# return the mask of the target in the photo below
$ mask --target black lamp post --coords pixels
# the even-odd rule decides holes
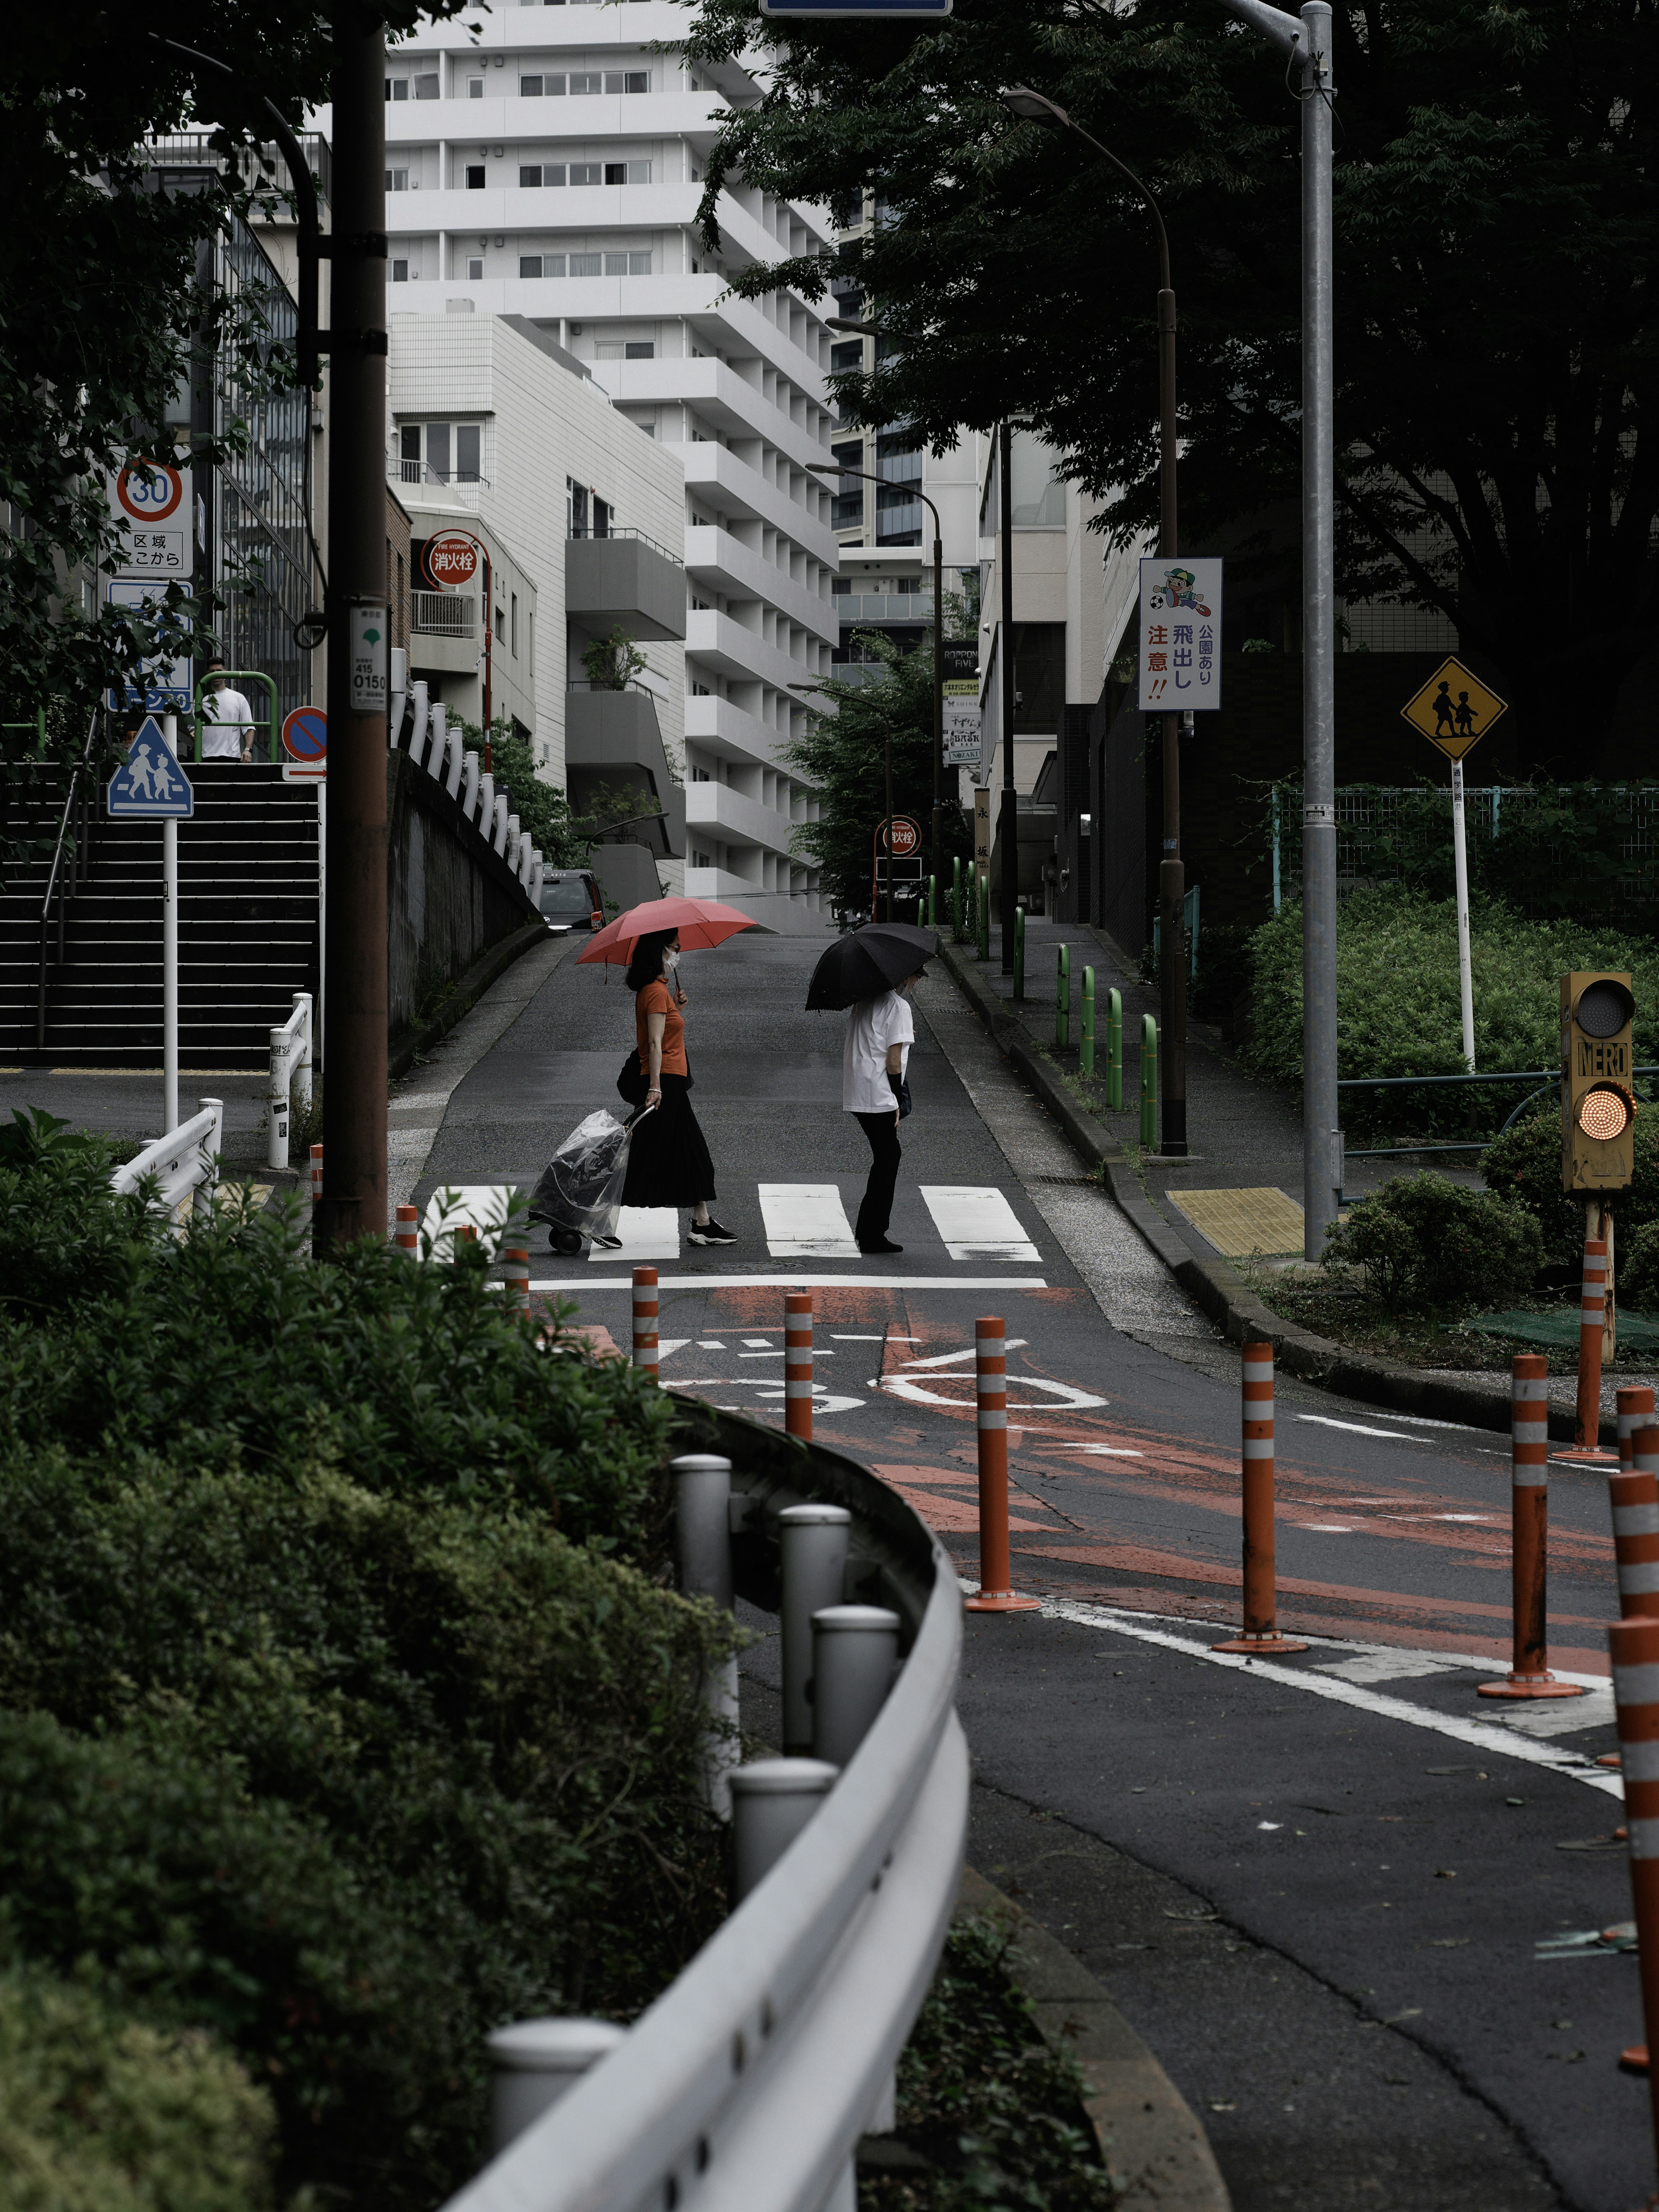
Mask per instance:
[[[1180,845],[1180,714],[1172,711],[1163,715],[1163,848],[1159,877],[1160,939],[1161,1151],[1167,1155],[1185,1155],[1188,1150],[1186,1116],[1187,974],[1184,938],[1184,870]],[[1128,180],[1152,213],[1158,240],[1161,279],[1157,308],[1159,356],[1160,514],[1158,550],[1162,557],[1173,559],[1177,552],[1176,360],[1176,318],[1166,228],[1157,203],[1139,177],[1054,102],[1023,85],[1002,92],[1001,103],[1014,117],[1073,131]]]

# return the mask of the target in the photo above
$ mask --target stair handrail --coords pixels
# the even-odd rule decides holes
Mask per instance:
[[[48,951],[52,902],[55,888],[58,890],[58,964],[61,964],[64,956],[64,912],[67,895],[58,884],[64,847],[82,775],[89,771],[99,710],[94,707],[89,718],[88,732],[79,759],[70,765],[68,786],[40,912],[36,1018],[36,1049],[43,1054],[46,1048]],[[86,869],[85,839],[76,839],[75,871],[78,884]]]

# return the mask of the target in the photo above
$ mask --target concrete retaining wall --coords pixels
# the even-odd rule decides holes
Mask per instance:
[[[390,1035],[395,1039],[428,1022],[452,986],[471,970],[484,954],[538,919],[537,910],[507,862],[461,814],[454,799],[404,751],[388,753],[388,997]]]

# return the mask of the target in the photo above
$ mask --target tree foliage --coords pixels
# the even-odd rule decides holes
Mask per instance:
[[[931,640],[906,653],[879,632],[858,634],[885,673],[874,683],[832,677],[816,688],[834,712],[811,709],[806,731],[782,749],[782,757],[816,792],[818,816],[793,831],[792,849],[820,871],[823,888],[838,913],[868,912],[872,899],[872,840],[885,811],[886,749],[890,743],[894,811],[916,819],[927,835],[933,795],[933,656]],[[958,812],[946,816],[947,852],[969,851],[971,842]]]
[[[1022,417],[1064,453],[1068,472],[1105,501],[1107,527],[1125,543],[1156,519],[1155,242],[1147,211],[1126,182],[1074,135],[1010,118],[997,90],[1025,81],[1049,95],[1146,179],[1169,223],[1180,313],[1182,535],[1263,562],[1299,482],[1299,108],[1279,57],[1215,1],[959,0],[951,18],[919,35],[908,24],[766,22],[753,0],[690,0],[695,54],[764,51],[762,96],[727,118],[708,167],[702,219],[712,244],[726,188],[845,204],[878,190],[879,220],[837,264],[896,343],[869,375],[848,373],[839,388],[875,422],[912,417],[939,451],[958,427]],[[1340,589],[1439,608],[1507,678],[1532,759],[1542,762],[1599,727],[1617,682],[1655,643],[1659,438],[1651,423],[1659,301],[1649,277],[1659,240],[1655,15],[1629,0],[1533,0],[1495,12],[1470,0],[1337,0],[1334,20]],[[820,298],[836,265],[813,255],[733,269],[733,288],[751,295],[785,283]]]

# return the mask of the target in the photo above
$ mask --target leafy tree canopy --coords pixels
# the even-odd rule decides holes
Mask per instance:
[[[784,283],[819,298],[838,270],[902,346],[841,386],[873,422],[914,417],[938,451],[960,426],[1021,417],[1064,452],[1068,473],[1106,501],[1105,527],[1125,542],[1156,519],[1155,242],[1148,213],[1125,181],[1074,135],[1009,118],[996,93],[1022,81],[1046,93],[1146,179],[1169,224],[1180,314],[1182,538],[1268,560],[1299,483],[1299,105],[1277,54],[1211,0],[963,0],[937,28],[763,21],[754,0],[691,0],[695,55],[763,52],[763,96],[727,120],[708,166],[702,220],[713,241],[719,193],[733,178],[789,198],[848,203],[878,191],[880,220],[835,264],[812,256],[738,270],[734,289],[753,296]],[[1335,0],[1336,282],[1340,589],[1439,608],[1498,665],[1538,762],[1593,729],[1616,684],[1655,643],[1659,435],[1645,418],[1655,392],[1659,188],[1654,143],[1656,16],[1626,0],[1527,0],[1495,10],[1474,0]]]
[[[71,4],[18,10],[0,54],[0,190],[15,217],[0,233],[0,721],[21,722],[46,706],[49,736],[58,749],[76,749],[99,691],[157,647],[157,627],[84,599],[74,583],[110,550],[106,473],[157,434],[184,375],[230,348],[250,391],[264,378],[292,381],[293,362],[272,352],[258,313],[233,315],[199,283],[200,249],[219,228],[287,176],[263,174],[252,147],[270,133],[266,97],[297,127],[307,104],[328,100],[331,13],[315,0],[157,0],[143,7],[91,7]],[[160,189],[140,150],[146,135],[213,128],[225,152],[242,149],[237,167],[216,186]],[[447,15],[460,0],[389,0],[377,9],[393,37],[424,15]],[[193,627],[205,610],[179,584],[167,586],[167,623]],[[200,69],[161,41],[190,47],[230,65],[234,81]],[[11,757],[34,743],[14,730],[3,740]],[[209,444],[198,457],[214,460],[223,448]]]
[[[793,830],[791,848],[821,872],[822,885],[837,912],[868,912],[871,906],[872,840],[885,810],[886,748],[890,743],[894,810],[918,820],[927,836],[933,795],[933,659],[931,641],[906,653],[879,632],[859,633],[862,645],[884,666],[884,674],[872,683],[833,677],[816,688],[830,711],[811,710],[805,732],[782,748],[782,758],[816,790],[819,816]],[[969,852],[972,842],[958,810],[945,817],[947,852]]]

